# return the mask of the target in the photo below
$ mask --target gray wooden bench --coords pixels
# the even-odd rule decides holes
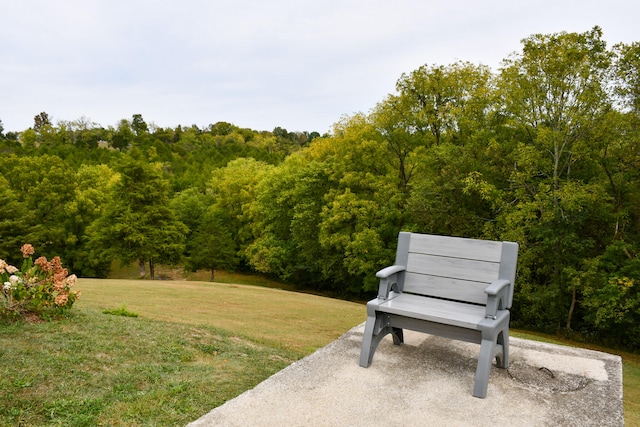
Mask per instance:
[[[395,345],[403,344],[403,328],[480,344],[473,396],[482,398],[486,396],[492,361],[496,358],[498,367],[507,368],[509,351],[509,324],[518,252],[518,244],[511,242],[502,242],[400,232],[395,264],[376,273],[380,281],[378,296],[367,303],[367,316],[359,364],[365,368],[370,365],[376,348],[383,337],[391,333]]]

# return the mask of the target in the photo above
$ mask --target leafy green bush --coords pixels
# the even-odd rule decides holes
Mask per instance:
[[[79,292],[71,289],[75,284],[77,279],[75,275],[68,275],[68,270],[62,266],[60,258],[56,256],[50,262],[42,256],[33,261],[31,256],[36,252],[31,244],[24,244],[21,249],[24,260],[20,269],[0,259],[0,280],[2,284],[2,303],[0,307],[0,314],[5,316],[20,317],[35,315],[40,318],[50,318],[61,315],[73,305],[80,295]]]

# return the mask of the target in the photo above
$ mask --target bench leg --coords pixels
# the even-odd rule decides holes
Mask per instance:
[[[391,327],[392,331],[390,333],[392,334],[393,340],[394,345],[400,345],[404,344],[404,342],[403,329],[394,327]]]
[[[487,391],[489,378],[492,365],[492,361],[496,354],[495,352],[497,343],[494,339],[484,339],[483,337],[481,344],[480,354],[479,354],[474,386],[473,395],[474,397],[485,398]]]
[[[365,325],[359,365],[366,368],[371,364],[373,356],[378,345],[383,338],[388,334],[392,334],[394,345],[402,345],[404,342],[403,333],[402,329],[389,326],[382,326],[383,320],[379,315],[368,317]]]
[[[493,360],[495,358],[497,363],[497,367],[502,368],[507,368],[509,361],[509,336],[508,326],[496,332],[489,333],[484,331],[483,334],[476,373],[473,396],[485,399]]]
[[[508,328],[501,331],[498,335],[497,343],[503,350],[496,355],[497,363],[497,367],[505,369],[509,367],[509,333]]]
[[[363,340],[361,350],[359,365],[366,368],[370,365],[377,343],[374,343],[374,337],[373,335],[375,323],[375,318],[368,317],[366,322],[363,336]]]

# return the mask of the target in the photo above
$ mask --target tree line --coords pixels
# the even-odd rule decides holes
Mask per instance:
[[[522,50],[507,57],[498,71],[466,62],[424,66],[400,76],[394,91],[367,112],[343,117],[328,134],[285,131],[260,132],[220,122],[205,128],[160,128],[146,123],[140,114],[106,129],[85,119],[53,125],[45,112],[35,118],[33,127],[19,133],[0,134],[0,258],[10,258],[26,240],[45,248],[45,255],[59,255],[79,276],[105,276],[114,260],[137,262],[153,276],[154,265],[172,263],[195,269],[237,269],[271,275],[304,288],[346,297],[365,298],[377,289],[374,272],[393,261],[398,230],[519,242],[520,254],[512,318],[514,326],[640,349],[640,103],[640,42],[607,46],[598,27],[581,33],[534,34],[522,41]]]

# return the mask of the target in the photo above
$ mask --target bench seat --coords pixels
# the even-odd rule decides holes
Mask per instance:
[[[378,310],[382,312],[438,323],[447,324],[469,329],[480,330],[478,325],[485,320],[486,307],[460,302],[426,297],[418,295],[403,293],[387,300],[378,305]]]

